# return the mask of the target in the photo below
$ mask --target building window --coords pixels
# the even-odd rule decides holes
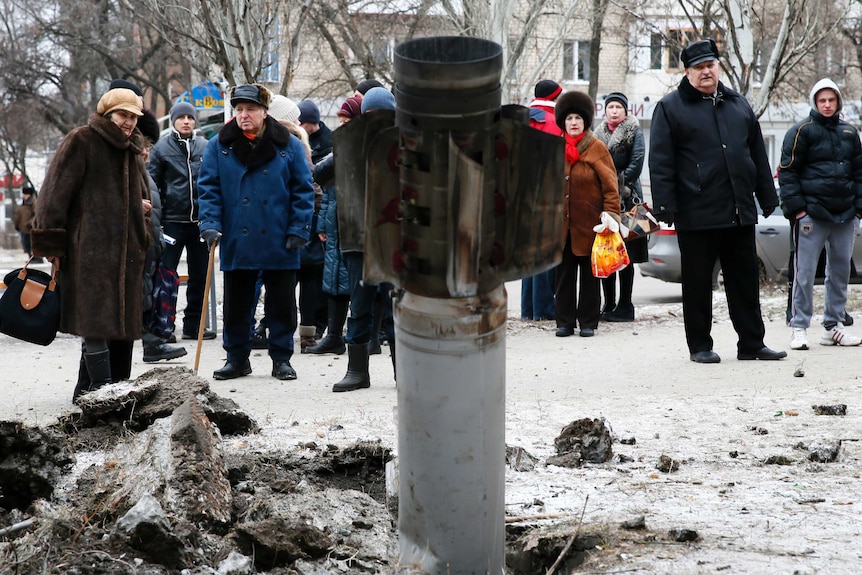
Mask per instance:
[[[649,69],[654,70],[661,70],[663,67],[663,36],[659,33],[652,33],[650,36],[650,62]]]
[[[590,78],[589,55],[589,41],[563,41],[563,80],[571,81],[588,82]]]

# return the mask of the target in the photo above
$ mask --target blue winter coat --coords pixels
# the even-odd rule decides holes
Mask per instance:
[[[332,295],[350,295],[350,284],[347,270],[339,244],[337,217],[336,190],[334,186],[323,188],[324,195],[317,221],[317,233],[325,233],[327,237],[324,255],[323,292]]]
[[[308,240],[314,204],[311,174],[302,143],[271,117],[266,117],[264,133],[252,142],[246,138],[233,120],[229,121],[209,143],[205,151],[198,182],[200,230],[214,229],[223,233],[220,242],[220,270],[225,271],[246,269],[255,270],[287,270],[300,268],[299,249],[288,250],[285,246],[287,236],[294,235]]]

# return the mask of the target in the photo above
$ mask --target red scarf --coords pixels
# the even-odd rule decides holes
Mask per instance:
[[[578,136],[574,137],[569,135],[567,131],[565,134],[566,148],[565,152],[566,154],[566,159],[569,164],[574,164],[579,160],[580,156],[577,146],[583,139],[586,134],[586,130]]]

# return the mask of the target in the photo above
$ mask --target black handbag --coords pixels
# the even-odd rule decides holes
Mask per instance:
[[[56,281],[56,267],[52,266],[52,276],[40,270],[28,268],[30,261],[24,267],[9,272],[4,279],[6,289],[0,298],[0,332],[15,338],[47,347],[55,338],[60,324],[60,291]]]

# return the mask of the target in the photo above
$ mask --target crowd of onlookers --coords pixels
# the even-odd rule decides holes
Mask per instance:
[[[298,377],[292,363],[296,331],[301,354],[349,354],[346,374],[332,386],[336,393],[370,387],[368,356],[381,353],[381,340],[388,344],[394,368],[396,356],[390,285],[362,281],[364,253],[340,245],[332,134],[312,99],[295,102],[258,84],[235,85],[227,95],[234,115],[209,142],[197,134],[197,110],[183,101],[171,108],[169,129],[164,136],[154,115],[144,108],[141,90],[129,81],[114,80],[86,125],[71,131],[60,144],[36,202],[36,191],[28,186],[14,221],[27,254],[47,258],[57,270],[62,288],[61,330],[82,337],[82,352],[75,396],[129,376],[133,341],[143,338],[144,362],[175,359],[186,354],[174,333],[153,330],[141,320],[150,304],[154,270],[161,266],[175,271],[184,253],[189,277],[178,333],[185,340],[215,339],[216,330],[203,327],[206,281],[217,249],[224,286],[222,340],[227,362],[213,373],[215,380],[249,376],[251,349],[266,349],[272,361],[272,376],[285,381]],[[654,217],[676,228],[681,257],[685,335],[692,362],[718,363],[712,340],[712,269],[721,264],[739,360],[777,360],[787,353],[767,348],[759,301],[759,273],[753,240],[758,207],[768,216],[780,205],[793,230],[792,288],[788,313],[792,350],[805,350],[813,311],[812,286],[820,251],[827,250],[826,296],[821,345],[855,346],[861,343],[844,325],[851,252],[862,207],[862,151],[857,131],[839,118],[843,103],[839,86],[825,78],[811,88],[811,114],[786,133],[779,175],[781,202],[775,190],[758,121],[745,98],[721,83],[718,47],[709,38],[689,44],[680,54],[686,72],[678,87],[656,104],[652,120],[649,162]],[[595,233],[618,228],[621,214],[644,200],[640,180],[646,156],[644,136],[623,92],[605,95],[603,116],[596,126],[594,101],[585,92],[564,90],[553,80],[538,81],[529,110],[530,126],[562,139],[566,168],[560,179],[563,256],[556,268],[522,280],[521,316],[529,320],[555,320],[557,337],[596,335],[600,322],[632,322],[636,316],[632,301],[634,265],[601,280],[592,274],[590,256]],[[376,80],[364,80],[336,113],[341,127],[365,114],[395,114],[393,93]],[[631,264],[648,260],[646,236],[626,243]],[[254,317],[262,297],[264,315]]]

